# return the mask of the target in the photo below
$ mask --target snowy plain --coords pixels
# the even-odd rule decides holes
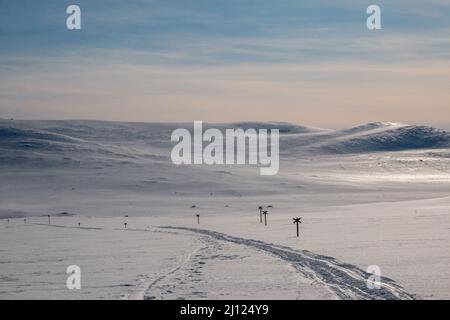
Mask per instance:
[[[190,128],[193,124],[132,123],[89,121],[21,121],[0,120],[0,299],[364,299],[450,299],[450,133],[430,127],[378,122],[341,130],[331,130],[278,123],[210,124],[215,127],[280,128],[280,173],[275,176],[261,176],[255,166],[176,166],[170,162],[170,134],[174,128]],[[82,269],[82,290],[66,289],[66,268],[74,263]],[[383,278],[381,289],[368,289],[366,268],[373,265],[380,267]],[[260,222],[258,205],[264,205],[269,212],[267,226]],[[296,237],[292,217],[301,217],[300,238]]]

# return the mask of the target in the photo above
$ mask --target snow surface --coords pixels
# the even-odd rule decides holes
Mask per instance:
[[[192,128],[192,124],[133,123],[90,121],[20,121],[0,120],[0,299],[276,299],[450,299],[450,134],[440,129],[396,123],[372,123],[341,130],[329,130],[282,123],[259,123],[209,124],[209,127],[280,128],[280,173],[274,177],[260,176],[256,166],[174,166],[170,160],[170,135],[173,129],[181,127]],[[74,263],[82,269],[82,290],[66,289],[66,268]],[[372,265],[380,266],[383,278],[381,290],[368,289],[366,268]],[[258,205],[269,206],[268,226],[259,223]],[[301,237],[296,237],[292,217],[302,216]],[[195,214],[200,214],[200,225],[196,221]],[[46,221],[51,214],[51,225]]]

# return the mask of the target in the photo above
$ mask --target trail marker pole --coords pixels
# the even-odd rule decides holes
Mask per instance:
[[[262,223],[262,211],[263,207],[261,206],[258,207],[259,211],[260,223]]]
[[[78,223],[78,227],[80,228],[81,227],[81,223],[79,221]]]
[[[268,212],[267,211],[263,211],[262,213],[264,216],[264,221],[266,227],[267,225],[267,216]]]
[[[127,227],[127,223],[125,221],[124,226],[126,230]]]
[[[198,225],[200,222],[200,214],[196,214],[197,220]]]
[[[48,223],[50,226],[51,222],[50,215],[46,215],[48,216]]]
[[[296,217],[298,218],[293,218],[293,223],[296,224],[297,236],[298,238],[299,236],[299,225],[301,222],[301,217]]]

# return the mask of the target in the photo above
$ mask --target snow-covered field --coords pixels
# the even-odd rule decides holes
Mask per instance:
[[[251,123],[212,125],[221,128],[236,126],[245,128],[276,127],[281,129],[279,175],[260,177],[258,168],[250,166],[174,166],[170,160],[170,134],[174,128],[189,127],[193,124],[158,124],[80,121],[0,121],[0,299],[261,299],[450,299],[450,133],[432,128],[391,123],[373,123],[343,130],[329,130],[285,124]],[[82,290],[68,290],[66,268],[70,265],[80,265],[82,274]],[[378,265],[383,276],[381,289],[368,289],[366,267]],[[268,206],[267,227],[259,222],[259,205]],[[297,239],[292,217],[302,217],[301,236]]]

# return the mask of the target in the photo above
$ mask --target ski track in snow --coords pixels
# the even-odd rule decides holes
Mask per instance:
[[[284,246],[266,243],[261,241],[236,237],[213,231],[193,228],[164,226],[160,229],[182,230],[192,232],[210,237],[217,240],[239,244],[270,254],[293,266],[302,276],[316,281],[324,286],[330,291],[335,294],[337,298],[347,300],[354,299],[387,300],[411,300],[415,299],[414,295],[408,293],[393,280],[385,277],[381,277],[381,289],[370,289],[367,285],[367,279],[372,275],[353,265],[339,261],[332,257],[316,254],[306,250],[299,251]],[[179,269],[173,271],[168,273],[171,274]]]
[[[156,279],[147,281],[138,295],[130,296],[130,299],[156,300],[173,299],[181,300],[188,299],[203,299],[208,298],[208,293],[201,290],[196,284],[206,281],[203,278],[203,267],[208,259],[236,259],[240,256],[227,256],[219,253],[223,250],[222,244],[215,239],[208,236],[202,236],[198,238],[199,244],[195,249],[181,256],[175,266],[168,271],[156,277]],[[177,235],[181,233],[172,231],[153,230],[150,232],[156,232],[169,233]],[[180,291],[180,286],[184,288]]]
[[[197,252],[198,252],[205,248],[203,246],[197,248],[191,252],[188,253],[179,258],[178,262],[175,267],[174,267],[167,272],[160,275],[156,277],[156,279],[148,281],[142,285],[143,289],[136,294],[128,296],[132,300],[163,300],[165,294],[169,294],[173,292],[169,290],[170,285],[166,284],[159,284],[164,280],[165,280],[176,273],[181,269],[188,264],[188,263]],[[151,291],[152,295],[146,294]],[[176,280],[180,280],[178,277]]]
[[[174,295],[178,283],[195,282],[201,282],[199,266],[193,267],[197,258],[208,259],[216,252],[220,245],[217,241],[221,241],[241,245],[270,254],[291,265],[301,275],[316,282],[321,284],[338,298],[346,300],[360,299],[373,300],[411,300],[415,299],[414,295],[408,293],[393,280],[386,277],[381,277],[381,289],[370,289],[367,285],[367,279],[372,275],[353,265],[339,261],[333,257],[321,255],[305,250],[299,251],[285,246],[267,243],[257,240],[240,238],[209,230],[185,227],[159,226],[160,230],[138,229],[114,229],[131,232],[161,232],[179,234],[175,231],[186,231],[202,235],[199,239],[201,245],[180,257],[175,266],[168,271],[158,275],[154,278],[144,280],[139,290],[125,296],[129,299],[146,299],[150,300],[159,299],[164,299],[165,295]],[[50,227],[92,230],[103,230],[103,228],[74,227],[52,224],[31,223],[27,226],[36,225]],[[205,298],[206,293],[196,291],[194,286],[192,286],[191,298]]]
[[[52,224],[38,223],[29,223],[25,225],[27,226],[31,226],[33,225],[50,227],[61,228],[75,229],[84,230],[102,230],[105,228],[95,227],[87,227],[79,226],[81,227],[75,226],[69,226]]]

